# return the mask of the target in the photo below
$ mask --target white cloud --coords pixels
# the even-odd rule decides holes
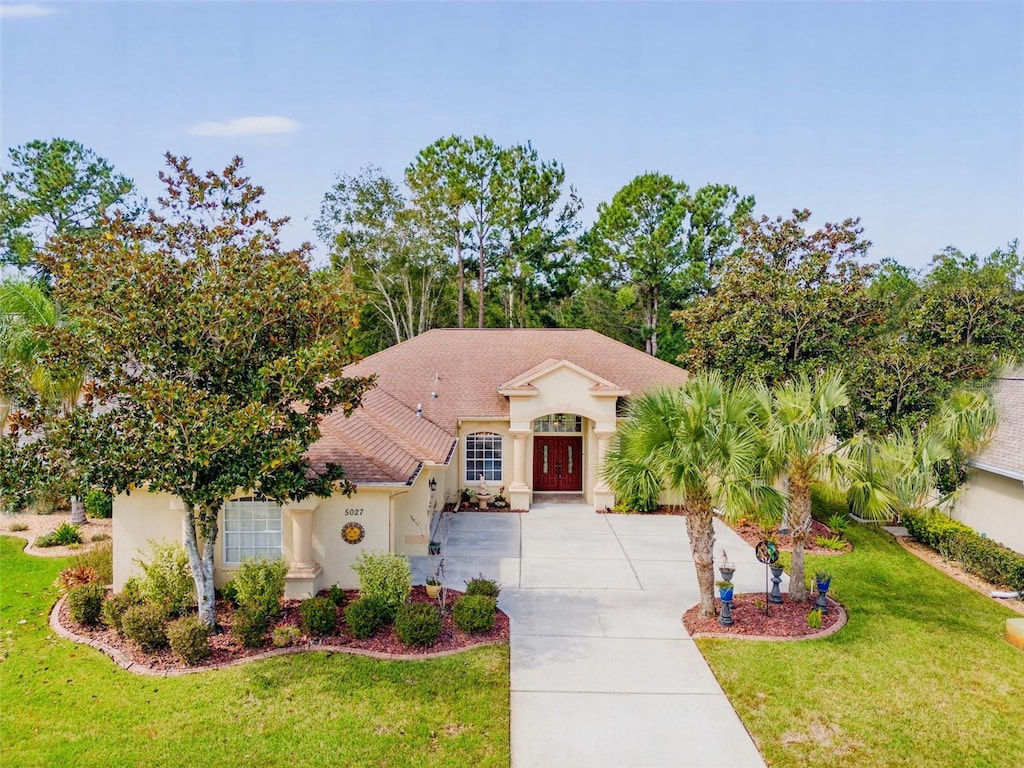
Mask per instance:
[[[56,9],[48,6],[36,3],[15,3],[13,4],[4,4],[0,5],[0,17],[5,18],[33,18],[45,16],[56,13]]]
[[[299,130],[301,126],[298,122],[281,116],[251,116],[218,122],[202,122],[191,125],[187,130],[191,135],[222,137],[253,136],[290,133]]]

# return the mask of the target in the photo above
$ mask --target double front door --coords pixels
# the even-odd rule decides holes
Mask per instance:
[[[534,436],[534,453],[533,490],[541,492],[562,491],[574,491],[578,492],[582,490],[582,436],[538,436]]]

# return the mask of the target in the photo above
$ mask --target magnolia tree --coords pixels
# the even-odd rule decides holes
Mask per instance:
[[[186,541],[202,621],[215,622],[213,568],[219,513],[224,500],[241,489],[281,501],[352,490],[339,466],[311,467],[304,453],[318,439],[320,418],[336,409],[350,414],[373,381],[343,376],[346,344],[358,321],[358,309],[342,273],[310,271],[308,244],[290,252],[281,249],[278,234],[288,219],[273,219],[260,207],[263,190],[241,174],[242,160],[236,157],[222,173],[196,174],[187,159],[167,155],[168,172],[160,174],[167,190],[143,224],[117,216],[101,218],[101,237],[90,239],[56,238],[41,259],[56,276],[55,297],[77,321],[78,344],[56,335],[50,342],[47,363],[59,367],[73,363],[92,372],[97,383],[91,404],[52,419],[43,430],[50,450],[87,469],[93,480],[119,493],[139,488],[172,493],[184,501]]]

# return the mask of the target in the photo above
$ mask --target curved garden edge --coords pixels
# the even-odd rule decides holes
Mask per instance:
[[[838,614],[838,622],[816,633],[803,635],[797,637],[764,635],[749,635],[721,632],[694,632],[688,636],[694,639],[707,638],[738,640],[750,640],[780,642],[796,642],[826,638],[840,631],[847,623],[848,615],[843,605],[830,597],[829,599],[830,608],[834,608]]]
[[[990,592],[999,588],[974,575],[966,572],[957,562],[946,560],[943,556],[912,538],[904,535],[893,535],[896,542],[906,551],[950,577],[999,605],[1024,616],[1024,600],[1006,599],[998,599],[991,596]]]
[[[117,649],[101,641],[80,635],[64,626],[60,620],[60,612],[65,600],[62,595],[51,610],[49,620],[50,628],[59,636],[74,642],[90,646],[104,653],[123,669],[138,675],[158,677],[173,677],[230,668],[274,657],[302,653],[326,652],[345,653],[384,660],[405,661],[426,660],[450,656],[480,648],[504,643],[493,641],[483,641],[474,645],[444,651],[409,654],[393,654],[335,645],[307,645],[273,649],[243,658],[221,663],[201,665],[180,669],[157,669],[129,659]]]

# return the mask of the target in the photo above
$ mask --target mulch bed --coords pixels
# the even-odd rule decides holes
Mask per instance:
[[[470,635],[454,627],[450,607],[461,592],[449,589],[447,593],[447,609],[443,616],[443,627],[438,643],[429,647],[408,647],[400,642],[392,625],[382,628],[368,639],[355,639],[345,631],[343,609],[339,609],[338,625],[334,634],[322,637],[303,636],[293,645],[310,650],[351,650],[413,659],[454,652],[484,645],[506,643],[509,639],[509,618],[498,609],[494,627],[490,632]],[[158,671],[168,672],[214,667],[256,656],[277,649],[271,641],[269,631],[263,647],[245,648],[230,632],[234,611],[230,602],[218,600],[216,604],[218,631],[210,637],[211,658],[196,667],[187,667],[168,649],[146,654],[134,644],[103,625],[92,628],[77,624],[71,618],[65,601],[60,605],[59,622],[64,629],[86,638],[99,641],[114,648],[131,661]],[[301,628],[298,600],[282,601],[283,611],[275,625],[288,624]],[[409,601],[438,603],[427,597],[424,586],[414,586]],[[347,590],[346,606],[358,597],[358,590]]]
[[[717,616],[709,618],[700,616],[700,605],[694,606],[683,615],[683,624],[691,635],[720,635],[752,638],[781,639],[806,639],[831,633],[839,622],[845,622],[845,612],[838,603],[828,598],[829,611],[823,615],[820,628],[808,627],[807,617],[813,607],[816,594],[803,603],[792,602],[784,595],[782,604],[769,604],[769,615],[765,617],[765,595],[761,593],[745,593],[734,597],[732,611],[734,624],[730,626],[719,625]],[[715,605],[716,612],[720,612],[722,603],[716,598]]]

